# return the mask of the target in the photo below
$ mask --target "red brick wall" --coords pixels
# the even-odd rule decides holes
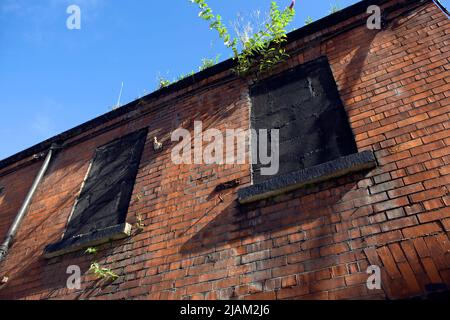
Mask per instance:
[[[243,79],[214,85],[223,74],[155,101],[146,102],[131,116],[135,119],[60,152],[53,162],[33,201],[6,260],[0,264],[0,277],[8,276],[10,281],[0,289],[0,298],[43,299],[51,298],[144,299],[298,299],[403,298],[426,294],[425,288],[428,284],[444,283],[450,286],[450,214],[449,205],[450,119],[449,20],[430,2],[416,9],[404,8],[390,15],[391,21],[386,29],[371,31],[362,25],[333,37],[327,37],[327,30],[292,44],[296,54],[275,72],[326,54],[330,61],[359,149],[375,151],[379,164],[378,169],[354,174],[243,207],[237,205],[235,189],[218,194],[214,190],[218,184],[240,177],[243,186],[250,184],[250,165],[174,165],[170,160],[170,133],[180,127],[192,129],[194,120],[201,120],[210,128],[248,128],[249,106],[248,90]],[[148,125],[150,130],[128,215],[130,224],[143,217],[144,230],[125,240],[101,246],[95,260],[121,275],[113,284],[101,285],[88,270],[92,257],[77,253],[49,260],[42,259],[42,248],[60,238],[96,147],[124,134]],[[22,191],[8,201],[0,200],[0,235],[22,200]],[[66,290],[66,267],[76,264],[84,271],[82,290]],[[382,270],[382,290],[369,291],[366,286],[368,265],[379,265]],[[9,181],[30,181],[35,165],[5,176],[0,172],[0,182],[8,187]],[[155,154],[151,139],[156,136],[165,143],[164,152]],[[339,30],[362,17],[356,17],[333,28]],[[103,125],[108,126],[125,118]],[[84,134],[93,134],[98,128]]]
[[[21,171],[21,176],[20,180],[16,174],[11,174],[0,177],[0,186],[5,187],[4,192],[0,196],[0,210],[1,214],[0,223],[0,242],[4,239],[20,208],[22,203],[28,192],[39,169],[40,164],[36,163],[28,166]]]

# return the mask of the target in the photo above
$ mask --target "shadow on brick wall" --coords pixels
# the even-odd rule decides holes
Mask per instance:
[[[16,241],[18,245],[11,248],[7,259],[2,266],[2,275],[9,278],[7,284],[0,288],[0,299],[19,299],[25,296],[30,297],[45,292],[49,295],[41,299],[51,298],[55,292],[66,289],[66,280],[71,275],[67,273],[67,266],[76,265],[81,268],[82,274],[88,270],[92,259],[81,252],[49,260],[45,259],[42,254],[46,244],[54,242],[60,239],[79,189],[79,185],[75,185],[68,189],[64,196],[56,197],[57,201],[50,204],[45,197],[43,204],[38,201],[33,202],[30,207],[30,213],[26,218],[23,224],[23,228],[17,236]],[[61,175],[49,176],[53,179],[46,184],[50,186],[60,186],[64,184],[72,173],[80,169],[85,164],[80,163],[68,170],[59,167],[57,171],[66,172]],[[40,189],[34,199],[39,199],[41,194],[47,194],[56,189],[48,190]],[[101,253],[100,260],[112,253],[112,248]],[[58,159],[53,164],[53,168],[58,167]]]
[[[216,216],[213,220],[208,223],[182,246],[180,252],[185,255],[207,251],[214,247],[217,251],[221,246],[230,245],[239,246],[246,239],[261,236],[268,239],[283,235],[283,230],[296,229],[301,233],[303,224],[309,224],[324,218],[328,219],[334,213],[334,209],[348,192],[356,189],[359,181],[365,177],[366,171],[338,179],[295,191],[273,198],[264,200],[248,205],[242,206],[238,204],[237,200],[231,202],[227,207],[221,208],[220,204],[210,210],[207,214]],[[328,230],[329,226],[322,225],[323,230],[316,230],[317,234],[332,235],[332,231]],[[332,188],[338,189],[340,193],[333,195],[327,193]],[[236,197],[233,192],[227,197]],[[215,197],[214,193],[209,197]],[[286,230],[286,234],[291,233]],[[214,211],[219,212],[215,215]]]

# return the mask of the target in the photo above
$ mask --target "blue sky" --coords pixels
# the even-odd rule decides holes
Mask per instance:
[[[0,137],[0,160],[106,112],[116,103],[122,81],[124,85],[122,105],[156,89],[158,74],[170,79],[199,68],[202,58],[220,56],[221,61],[229,57],[229,53],[217,37],[198,16],[198,9],[187,0],[169,1],[141,0],[0,0]],[[238,12],[245,17],[256,10],[267,13],[271,0],[209,0],[214,12],[221,14],[228,25],[236,19]],[[342,8],[357,2],[350,0],[297,1],[297,15],[292,27],[297,28],[304,25],[305,17],[310,16],[315,20],[327,15],[332,4],[338,3]],[[76,3],[81,9],[81,30],[70,30],[66,29],[67,7]],[[279,1],[280,5],[288,6],[291,0]]]

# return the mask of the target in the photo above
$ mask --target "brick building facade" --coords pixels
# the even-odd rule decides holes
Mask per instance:
[[[272,71],[271,78],[320,59],[329,64],[353,137],[357,154],[375,155],[371,163],[289,188],[282,188],[252,201],[239,201],[246,190],[252,194],[252,164],[201,165],[174,164],[171,160],[171,133],[178,128],[193,130],[194,121],[202,121],[205,129],[249,129],[252,122],[252,88],[262,80],[235,76],[231,70],[233,62],[227,61],[82,125],[0,162],[0,239],[5,237],[52,144],[57,143],[58,147],[18,229],[14,242],[0,265],[0,298],[7,299],[400,299],[426,296],[448,290],[450,281],[450,20],[432,1],[364,1],[289,34],[288,50],[291,58]],[[49,246],[61,243],[98,148],[143,128],[148,130],[130,200],[126,207],[126,222],[133,227],[129,236],[99,245],[95,255],[85,254],[83,245],[76,250],[49,250]],[[383,15],[382,30],[369,30],[366,25],[368,5],[380,4]],[[120,278],[107,283],[98,280],[88,269],[93,260],[118,274]],[[67,268],[72,265],[80,266],[82,273],[81,290],[66,288]],[[381,267],[382,289],[369,291],[367,268],[374,265]],[[163,143],[162,151],[154,151],[154,136]],[[312,173],[305,168],[296,168],[306,176]]]

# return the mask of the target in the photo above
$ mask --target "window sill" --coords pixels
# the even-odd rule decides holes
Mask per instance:
[[[337,159],[323,164],[286,174],[277,176],[262,183],[244,188],[238,191],[239,201],[242,205],[258,201],[285,193],[294,190],[299,189],[307,185],[321,182],[346,175],[350,173],[373,168],[377,165],[376,159],[372,151],[366,151],[343,157]]]
[[[90,233],[67,239],[64,239],[56,243],[47,246],[44,251],[44,256],[47,260],[53,258],[73,252],[107,243],[111,241],[120,240],[129,237],[131,234],[131,225],[127,223],[118,225]]]

